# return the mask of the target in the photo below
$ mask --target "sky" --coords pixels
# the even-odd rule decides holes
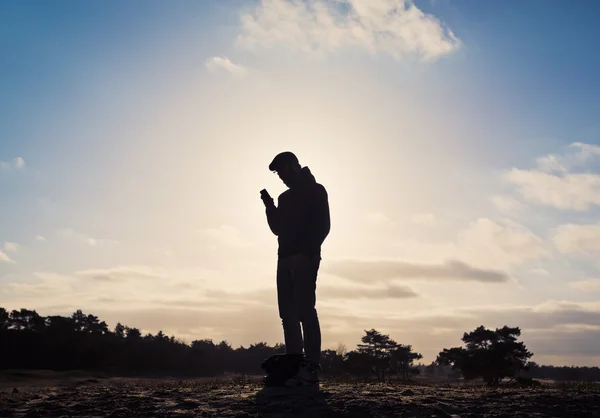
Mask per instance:
[[[355,347],[366,329],[375,328],[424,355],[423,362],[431,362],[442,349],[461,345],[462,334],[482,325],[491,328],[517,325],[537,364],[600,366],[600,59],[600,3],[546,0],[490,2],[471,0],[279,0],[83,2],[60,0],[0,2],[0,307],[34,309],[42,315],[69,315],[78,309],[98,316],[112,327],[118,322],[153,333],[160,330],[189,342],[195,339],[227,340],[235,347],[263,341],[272,344],[284,341],[275,296],[276,238],[268,229],[259,190],[265,188],[275,197],[286,188],[267,166],[278,152],[292,150],[329,193],[332,231],[324,244],[316,298],[325,348]]]

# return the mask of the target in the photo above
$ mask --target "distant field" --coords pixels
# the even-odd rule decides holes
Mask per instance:
[[[327,379],[321,385],[320,390],[262,389],[259,378],[237,376],[221,378],[182,379],[170,378],[124,378],[96,375],[78,371],[63,372],[14,370],[0,373],[0,417],[49,416],[101,416],[122,417],[153,416],[258,417],[500,417],[600,417],[600,386],[592,384],[549,386],[534,389],[522,388],[489,389],[484,387],[426,383],[417,381],[410,384],[393,381],[386,383],[366,383]]]

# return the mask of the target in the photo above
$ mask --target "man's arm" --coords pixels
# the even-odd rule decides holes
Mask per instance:
[[[266,207],[266,213],[268,224],[271,230],[274,235],[279,235],[280,225],[280,219],[279,212],[278,208],[274,205],[270,205]],[[279,200],[278,203],[279,205]]]

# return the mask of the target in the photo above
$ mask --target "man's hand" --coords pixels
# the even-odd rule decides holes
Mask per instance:
[[[269,194],[266,189],[264,189],[260,191],[261,197],[266,208],[272,208],[275,206],[272,198]]]
[[[267,221],[270,229],[274,235],[278,236],[280,229],[280,221],[279,210],[275,205],[273,200],[267,191],[264,188],[260,193],[264,204],[266,208]]]

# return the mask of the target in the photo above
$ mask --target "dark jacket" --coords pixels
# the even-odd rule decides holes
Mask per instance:
[[[310,257],[321,256],[321,246],[330,231],[330,216],[327,192],[325,188],[317,182],[307,166],[301,169],[300,177],[296,185],[279,195],[277,207],[266,208],[267,219],[270,229],[278,238],[279,247],[278,254],[280,258],[295,254],[302,253]]]

